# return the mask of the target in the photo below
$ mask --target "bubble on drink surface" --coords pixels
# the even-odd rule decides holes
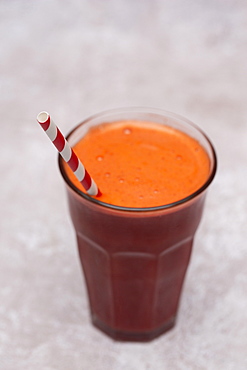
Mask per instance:
[[[124,179],[122,178],[120,179],[119,180],[120,183],[124,183]]]
[[[159,192],[156,188],[153,192],[154,194],[158,194]]]
[[[139,199],[143,199],[144,198],[143,195],[139,195]]]
[[[176,158],[178,161],[182,160],[182,156],[181,155],[177,155]]]
[[[133,131],[129,128],[125,128],[123,131],[124,134],[126,135],[130,135],[132,132]]]
[[[106,178],[109,178],[110,177],[110,173],[108,172],[106,172],[105,175]]]
[[[105,158],[101,155],[100,155],[96,157],[97,161],[101,161]]]
[[[138,178],[137,176],[135,179],[135,182],[139,182],[140,180],[139,176]]]

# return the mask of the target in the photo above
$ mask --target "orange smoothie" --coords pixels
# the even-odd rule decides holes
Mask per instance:
[[[138,208],[160,206],[178,201],[197,191],[208,179],[210,171],[210,161],[204,149],[196,140],[184,133],[171,127],[150,122],[130,121],[125,120],[112,123],[104,123],[98,126],[91,128],[88,132],[73,148],[75,152],[82,161],[84,165],[97,184],[102,194],[98,199],[103,202],[119,206]],[[83,187],[67,166],[66,171],[70,179],[80,190],[84,192]]]

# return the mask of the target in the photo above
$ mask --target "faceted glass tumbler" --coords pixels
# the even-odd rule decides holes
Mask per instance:
[[[72,146],[86,133],[89,128],[104,122],[112,122],[126,119],[151,121],[167,125],[183,131],[198,140],[207,152],[211,163],[210,173],[205,184],[193,194],[177,202],[163,206],[146,208],[130,208],[120,207],[104,203],[97,199],[92,198],[82,192],[71,182],[66,173],[63,160],[59,157],[59,166],[66,185],[70,213],[77,237],[79,254],[87,288],[92,321],[94,325],[114,339],[132,341],[148,341],[158,336],[174,326],[176,320],[183,283],[190,259],[194,236],[202,216],[207,188],[213,179],[216,171],[216,158],[214,149],[211,143],[204,133],[193,124],[182,117],[168,112],[143,108],[132,108],[105,112],[92,117],[78,125],[67,137]]]

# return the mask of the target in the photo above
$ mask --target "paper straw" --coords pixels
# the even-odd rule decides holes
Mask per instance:
[[[92,196],[99,196],[100,192],[97,186],[69,144],[61,132],[58,128],[54,123],[50,116],[47,112],[40,112],[37,117],[37,120],[62,157],[69,166],[88,194]]]

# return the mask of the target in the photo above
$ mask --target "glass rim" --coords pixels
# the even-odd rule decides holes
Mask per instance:
[[[150,212],[164,210],[173,208],[188,202],[192,200],[205,191],[213,180],[215,176],[217,167],[217,158],[215,150],[213,145],[211,141],[201,128],[186,118],[178,114],[168,111],[161,109],[146,107],[126,107],[122,108],[118,108],[107,110],[105,110],[90,116],[75,126],[66,136],[66,140],[69,140],[70,136],[81,126],[94,119],[100,118],[102,116],[107,114],[126,113],[151,113],[158,114],[162,116],[168,116],[177,120],[181,120],[196,130],[202,135],[209,145],[212,153],[212,168],[210,173],[207,179],[202,186],[188,196],[174,202],[163,205],[150,207],[127,207],[115,205],[109,203],[103,202],[96,198],[94,198],[83,192],[71,181],[67,175],[63,165],[64,160],[59,153],[58,156],[58,165],[63,178],[66,184],[81,197],[88,201],[104,208],[116,210],[126,212]]]

